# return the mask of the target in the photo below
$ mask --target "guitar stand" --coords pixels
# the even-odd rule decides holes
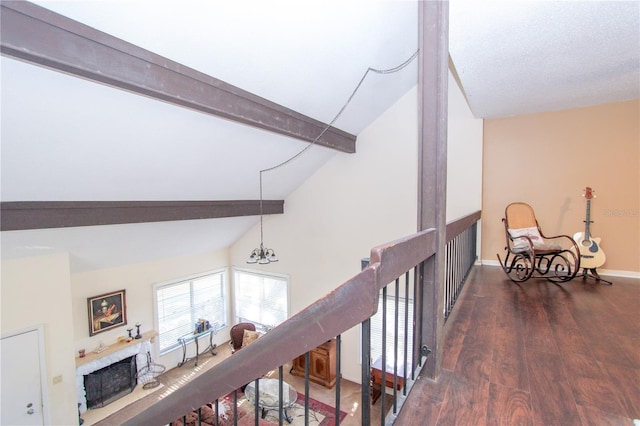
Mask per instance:
[[[612,282],[601,278],[595,268],[588,269],[583,267],[583,271],[582,275],[583,279],[589,278],[594,278],[596,281],[605,283],[609,285],[613,285],[613,283]]]

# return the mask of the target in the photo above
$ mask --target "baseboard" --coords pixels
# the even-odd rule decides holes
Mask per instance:
[[[597,270],[600,275],[618,277],[629,278],[640,279],[640,272],[630,271],[617,270],[601,269],[598,268]],[[498,260],[486,259],[482,259],[480,263],[481,265],[490,266],[501,266]]]

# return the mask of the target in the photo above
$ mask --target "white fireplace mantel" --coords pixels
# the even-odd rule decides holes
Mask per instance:
[[[79,410],[82,413],[87,410],[86,401],[86,395],[84,383],[84,376],[105,367],[129,357],[136,355],[136,362],[138,370],[148,363],[147,354],[151,352],[151,340],[157,333],[151,332],[143,335],[143,339],[131,341],[127,343],[123,342],[108,346],[107,349],[100,353],[90,353],[84,358],[76,358],[76,379],[77,397],[80,404]]]

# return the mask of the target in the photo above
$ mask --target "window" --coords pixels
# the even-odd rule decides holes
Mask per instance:
[[[289,311],[288,288],[288,278],[284,276],[260,273],[246,270],[234,269],[234,296],[236,317],[242,322],[246,321],[254,323],[260,328],[267,329],[275,326],[288,318]]]
[[[218,328],[227,325],[227,313],[224,280],[226,269],[214,272],[177,281],[155,285],[155,301],[157,317],[157,325],[160,354],[163,354],[179,346],[177,339],[181,336],[191,332],[195,329],[196,323],[201,318],[209,321],[211,325]]]
[[[386,361],[387,365],[393,365],[394,355],[394,343],[395,311],[396,309],[394,296],[388,294],[386,302]],[[371,362],[373,363],[382,356],[382,322],[383,300],[382,295],[380,295],[378,312],[371,318]],[[404,365],[405,355],[404,350],[405,336],[405,303],[406,299],[402,297],[398,297],[398,366]],[[410,365],[411,361],[411,355],[413,351],[413,299],[408,299],[408,321],[409,325],[408,330],[408,345],[407,360]]]

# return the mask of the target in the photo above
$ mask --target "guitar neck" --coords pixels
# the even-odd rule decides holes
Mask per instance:
[[[590,239],[590,222],[591,224],[590,215],[590,206],[591,200],[587,198],[586,210],[585,231],[585,239]]]

